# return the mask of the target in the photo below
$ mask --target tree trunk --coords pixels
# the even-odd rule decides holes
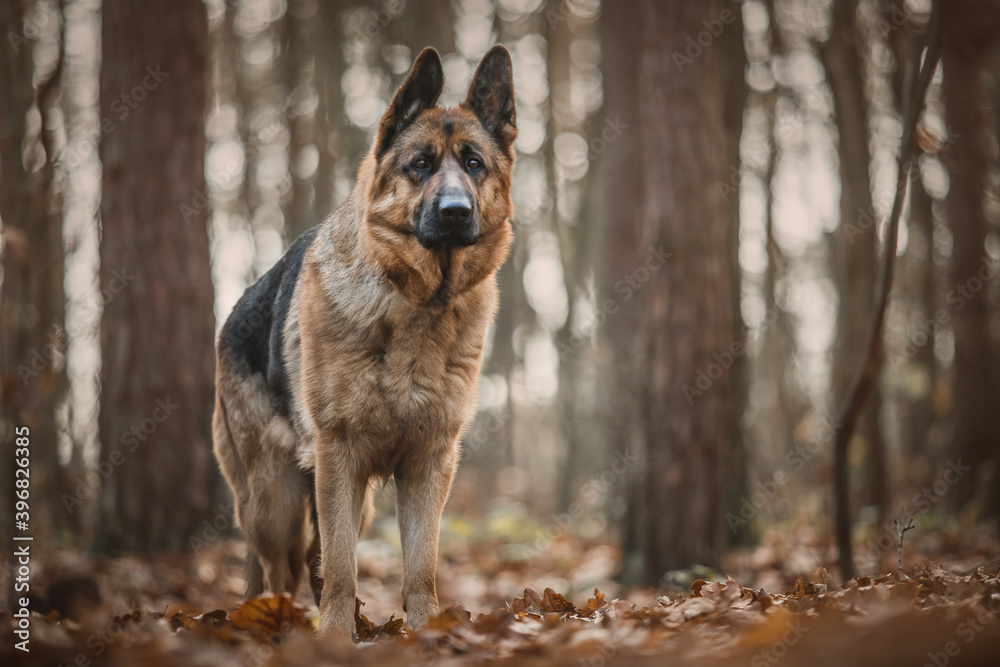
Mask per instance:
[[[111,463],[101,494],[98,549],[151,551],[185,547],[209,509],[216,475],[210,441],[210,420],[213,403],[213,300],[204,199],[204,114],[206,98],[208,36],[206,11],[200,0],[153,0],[139,4],[126,0],[107,0],[103,6],[103,63],[100,90],[102,115],[121,118],[102,142],[104,193],[102,205],[101,281],[108,293],[101,325],[102,368],[100,413],[101,461]]]
[[[635,123],[638,100],[638,54],[635,48],[622,48],[622,44],[632,39],[639,20],[639,9],[635,1],[616,3],[613,11],[604,10],[601,23],[605,116],[612,118],[624,112],[631,131],[624,131],[604,154],[602,175],[606,188],[606,210],[613,215],[604,228],[607,251],[607,271],[598,284],[606,286],[597,294],[598,309],[608,317],[604,330],[609,350],[609,366],[603,374],[602,390],[609,447],[615,452],[631,452],[642,459],[646,454],[635,423],[638,378],[631,373],[634,365],[633,336],[637,317],[635,299],[626,300],[614,293],[613,285],[634,267],[634,256],[637,240],[640,185],[637,155],[639,144]],[[648,562],[643,546],[648,512],[642,501],[640,485],[644,472],[633,466],[626,470],[622,491],[626,512],[622,525],[621,543],[635,545],[625,556],[621,578],[629,583],[639,581],[644,577]]]
[[[731,361],[744,353],[742,337],[734,339],[738,318],[739,272],[732,264],[735,210],[718,195],[717,183],[729,183],[729,166],[738,167],[730,106],[735,70],[742,77],[742,65],[723,44],[709,45],[689,62],[677,61],[675,52],[684,53],[687,37],[708,31],[706,16],[722,31],[715,40],[743,40],[739,11],[721,0],[703,3],[618,2],[606,5],[604,19],[608,116],[627,126],[619,139],[609,145],[609,207],[617,225],[610,233],[635,240],[627,245],[615,241],[611,250],[614,281],[624,274],[614,290],[618,303],[632,303],[637,319],[609,317],[613,345],[620,356],[619,372],[630,375],[636,410],[612,428],[634,427],[625,445],[630,456],[640,457],[630,468],[624,541],[625,565],[624,580],[653,583],[666,571],[700,563],[717,565],[725,533],[725,494],[732,483],[741,483],[729,460],[741,446],[742,398]],[[696,389],[700,371],[712,378],[710,387]],[[638,169],[616,167],[630,160]]]
[[[73,523],[60,502],[64,483],[58,459],[57,407],[65,400],[68,384],[65,359],[67,341],[64,326],[65,308],[61,194],[53,187],[56,175],[52,120],[53,109],[58,106],[61,59],[50,72],[37,73],[34,63],[34,40],[26,37],[23,20],[34,3],[17,0],[3,3],[0,9],[0,30],[5,42],[0,50],[0,159],[0,216],[3,226],[2,290],[0,296],[0,362],[3,376],[0,391],[0,439],[13,446],[15,428],[25,426],[30,429],[31,495],[38,500],[31,505],[30,535],[46,536]],[[39,137],[28,138],[27,114],[36,104],[41,114],[42,126]],[[10,535],[13,494],[4,498],[0,534]],[[56,13],[35,15],[39,28],[60,35]],[[40,148],[44,159],[41,166],[26,170],[24,157]],[[0,465],[5,485],[14,486],[10,457]],[[46,74],[36,90],[32,76]]]
[[[574,350],[572,345],[579,266],[579,255],[574,247],[576,238],[586,230],[585,225],[577,229],[570,228],[560,213],[559,198],[568,185],[562,181],[553,147],[555,137],[566,128],[561,126],[554,109],[560,101],[558,97],[563,87],[569,84],[571,67],[570,46],[573,36],[570,25],[555,26],[552,21],[545,21],[546,55],[546,71],[550,94],[550,110],[546,126],[546,138],[539,152],[544,156],[548,186],[551,197],[549,216],[550,229],[559,242],[564,287],[567,297],[567,316],[563,325],[556,333],[554,339],[560,356],[556,402],[562,446],[562,457],[557,467],[556,490],[556,507],[559,512],[565,512],[574,500],[575,486],[582,449],[581,415],[578,410],[579,402],[578,369],[581,350]]]
[[[877,254],[876,216],[871,195],[868,111],[863,74],[864,65],[860,51],[864,42],[857,20],[858,0],[835,0],[833,8],[831,39],[823,46],[822,57],[833,96],[838,138],[838,153],[841,190],[840,203],[840,225],[831,238],[833,269],[839,292],[839,311],[837,319],[837,340],[834,347],[832,366],[832,394],[835,410],[844,404],[851,383],[863,360],[872,310]],[[887,490],[884,445],[879,422],[881,392],[876,387],[861,420],[859,432],[865,439],[865,448],[869,465],[869,500],[879,510],[876,525],[882,525],[887,503]]]
[[[454,19],[452,0],[423,0],[419,2],[399,3],[403,10],[398,13],[392,12],[393,4],[387,3],[386,7],[392,13],[391,19],[385,22],[385,43],[400,43],[409,46],[415,58],[421,49],[428,46],[437,49],[442,56],[455,50]]]
[[[912,473],[925,456],[931,455],[930,435],[938,415],[932,398],[935,385],[939,380],[938,364],[934,352],[935,331],[928,323],[932,323],[939,304],[933,246],[934,215],[932,198],[924,188],[918,172],[910,183],[908,228],[910,240],[900,266],[900,284],[913,308],[906,321],[902,348],[892,360],[893,365],[908,364],[927,380],[919,393],[900,405],[900,449],[903,456],[900,465],[907,483],[918,488],[933,481],[932,476],[925,473],[919,480]],[[888,40],[896,65],[893,70],[892,87],[896,109],[902,114],[905,69],[920,61],[916,51],[922,45],[914,21],[907,20],[901,28],[890,33]],[[883,10],[882,19],[888,25],[898,25],[905,14],[904,0],[891,0]]]
[[[288,243],[326,218],[334,208],[334,178],[336,165],[341,156],[340,135],[343,123],[341,85],[343,62],[340,40],[329,36],[342,34],[341,7],[334,3],[311,4],[302,0],[292,0],[283,19],[288,50],[283,55],[286,67],[286,79],[290,92],[287,115],[290,134],[289,153],[292,183],[292,194],[285,213],[286,237]],[[306,151],[314,147],[319,155],[316,170],[311,176],[303,177],[296,168]],[[311,110],[301,101],[316,95],[316,108]],[[304,15],[313,7],[316,13]]]
[[[329,34],[340,36],[343,32],[340,7],[320,2],[318,16],[310,32],[314,40],[315,75],[314,80],[319,99],[316,120],[316,134],[319,151],[319,163],[316,180],[314,204],[308,218],[318,224],[340,203],[335,200],[335,180],[337,164],[344,156],[342,137],[344,120],[341,81],[344,69],[344,57],[339,39],[328,39]],[[299,225],[300,230],[306,225]]]
[[[952,457],[960,457],[963,465],[972,467],[971,475],[956,486],[956,501],[960,504],[976,498],[985,517],[1000,517],[1000,418],[1000,377],[996,377],[998,363],[989,328],[990,311],[987,284],[990,266],[984,245],[989,228],[983,208],[992,141],[988,137],[984,109],[988,108],[983,81],[983,55],[995,42],[998,16],[995,10],[984,15],[978,3],[950,2],[945,5],[945,34],[942,55],[944,71],[943,92],[948,127],[955,142],[943,156],[950,172],[950,184],[946,202],[946,214],[954,240],[948,281],[947,306],[951,314],[955,345],[953,368],[953,431]]]
[[[742,11],[733,8],[734,21],[719,38],[723,61],[720,76],[723,100],[723,127],[725,142],[725,168],[732,166],[740,168],[740,145],[748,91],[746,83],[746,57]],[[726,515],[737,513],[742,499],[748,496],[747,476],[748,468],[747,435],[743,427],[743,418],[748,404],[749,366],[746,354],[734,355],[730,369],[729,402],[728,411],[733,435],[731,440],[723,443],[723,463],[726,468],[723,472],[723,511]],[[745,326],[741,310],[742,295],[741,290],[742,271],[739,260],[740,198],[738,190],[726,199],[724,222],[728,265],[726,273],[730,313],[730,341],[746,345]],[[751,533],[725,530],[725,546],[740,546],[751,542]]]

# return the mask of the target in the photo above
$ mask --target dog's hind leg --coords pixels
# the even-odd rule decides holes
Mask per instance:
[[[249,488],[253,491],[238,503],[240,523],[249,546],[260,559],[264,589],[275,593],[288,592],[294,594],[298,587],[306,561],[306,514],[309,509],[309,485],[304,475],[290,459],[288,443],[293,436],[287,421],[279,417],[274,417],[263,432],[260,449],[261,455],[249,476]]]
[[[247,584],[246,597],[251,598],[256,597],[262,594],[264,590],[264,575],[262,566],[259,558],[248,544],[247,551],[245,569],[245,576]]]
[[[254,405],[246,400],[252,393],[226,391],[225,387],[230,377],[229,370],[221,361],[216,369],[219,382],[216,392],[216,403],[213,418],[213,445],[215,456],[234,496],[237,523],[242,525],[241,515],[245,515],[253,490],[250,486],[248,469],[244,462],[238,442],[243,444],[243,454],[248,455],[254,450],[245,446],[249,442],[256,443],[260,438],[260,421],[249,416],[258,414],[253,410]],[[245,577],[247,583],[246,598],[252,598],[261,594],[265,588],[263,568],[252,544],[247,543]],[[243,382],[242,378],[236,378],[235,385],[240,388]],[[248,463],[254,463],[257,458],[248,456]],[[228,395],[230,406],[223,398],[224,393]]]

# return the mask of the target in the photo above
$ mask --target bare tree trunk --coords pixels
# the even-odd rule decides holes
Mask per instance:
[[[139,4],[126,0],[106,0],[103,6],[103,62],[100,96],[106,114],[126,107],[128,113],[102,143],[104,194],[102,206],[101,284],[119,286],[106,304],[101,326],[102,366],[100,415],[101,459],[113,466],[102,487],[97,547],[106,550],[153,550],[185,547],[208,510],[217,476],[210,445],[210,419],[213,402],[213,301],[205,207],[197,205],[199,192],[204,192],[204,116],[208,71],[207,16],[200,0],[153,0]]]
[[[451,0],[422,0],[418,2],[402,3],[403,12],[393,16],[386,26],[386,42],[394,42],[406,44],[410,46],[414,56],[423,48],[427,46],[435,48],[443,55],[455,50],[454,27],[454,14]],[[392,3],[387,3],[388,8],[393,7]]]
[[[934,352],[935,328],[927,323],[933,322],[938,306],[938,300],[933,253],[934,214],[932,208],[933,200],[924,187],[920,177],[911,180],[910,192],[909,227],[910,239],[901,269],[901,285],[908,293],[910,302],[916,304],[916,311],[908,319],[904,333],[904,346],[901,357],[893,362],[912,364],[927,378],[926,391],[901,405],[901,450],[905,457],[901,463],[904,470],[910,469],[914,454],[919,458],[930,454],[929,437],[936,418],[934,403],[931,399],[938,376],[938,364]],[[896,63],[892,78],[892,88],[897,110],[902,111],[903,100],[904,70],[919,60],[914,51],[920,47],[918,30],[912,21],[902,22],[906,14],[903,0],[889,0],[884,6],[882,19],[885,25],[900,26],[886,37]],[[933,479],[909,480],[911,484],[922,484]]]
[[[768,120],[766,143],[767,150],[766,165],[759,175],[764,187],[765,236],[767,263],[762,289],[767,308],[766,312],[772,323],[763,328],[763,345],[753,366],[759,382],[769,382],[775,388],[766,419],[758,419],[755,427],[757,439],[752,450],[757,456],[769,455],[772,461],[780,460],[794,443],[793,426],[803,414],[804,401],[789,385],[785,366],[793,353],[793,326],[783,306],[785,300],[777,295],[779,279],[787,275],[788,261],[775,237],[774,226],[775,197],[774,192],[775,176],[781,155],[777,134],[778,114],[778,99],[784,90],[777,85],[761,97]],[[783,32],[778,24],[773,0],[767,0],[766,5],[770,20],[769,47],[772,69],[778,59],[785,57]],[[773,463],[766,468],[771,470],[777,463]]]
[[[340,143],[343,120],[343,99],[341,93],[341,79],[343,71],[342,41],[330,36],[343,34],[341,18],[342,8],[335,3],[309,3],[302,0],[292,0],[284,18],[287,49],[285,55],[286,79],[290,92],[287,115],[291,138],[289,152],[293,193],[286,208],[286,235],[289,242],[322,221],[334,208],[334,179],[336,164],[343,152]],[[317,154],[317,166],[312,176],[303,176],[299,171],[302,162],[313,148]],[[305,102],[315,95],[315,109]],[[306,16],[304,12],[316,8],[316,13]]]
[[[554,139],[564,128],[559,125],[554,108],[559,101],[557,97],[562,86],[569,83],[571,62],[569,48],[573,36],[569,25],[554,26],[549,20],[545,24],[547,72],[550,95],[550,110],[546,130],[546,139],[541,151],[545,159],[548,187],[551,197],[549,216],[552,232],[559,240],[564,289],[567,295],[567,319],[555,336],[555,343],[560,352],[558,371],[558,390],[556,400],[563,451],[557,474],[556,487],[556,506],[560,512],[565,511],[573,500],[575,482],[580,454],[580,439],[576,375],[580,351],[573,349],[573,322],[575,315],[575,295],[578,267],[574,239],[559,211],[559,197],[566,185],[561,183],[553,146]]]
[[[933,235],[934,217],[932,209],[933,200],[924,188],[919,177],[911,181],[909,227],[910,239],[902,268],[902,282],[916,308],[905,324],[910,328],[906,331],[901,356],[896,362],[913,365],[926,380],[920,394],[901,405],[901,449],[904,456],[904,470],[911,471],[914,466],[906,465],[933,454],[930,447],[930,435],[935,422],[939,417],[932,397],[939,378],[938,364],[934,351],[937,324],[933,322],[939,305],[933,257]],[[908,479],[911,484],[933,483],[933,474],[928,473],[924,479]]]
[[[636,125],[636,110],[639,100],[638,51],[621,46],[633,39],[639,22],[639,7],[635,1],[615,3],[614,10],[604,12],[601,19],[605,111],[606,117],[619,118],[630,126],[605,153],[602,173],[607,192],[606,199],[610,220],[605,226],[607,253],[607,268],[597,300],[608,319],[605,330],[609,351],[609,368],[602,374],[605,380],[602,390],[606,407],[604,415],[609,445],[613,451],[644,457],[645,448],[635,421],[638,380],[632,373],[635,361],[632,346],[637,321],[636,298],[625,299],[614,292],[613,285],[635,267],[634,255],[637,242],[640,186],[637,158],[640,142]],[[650,508],[643,505],[640,484],[643,479],[643,471],[633,466],[626,470],[622,493],[627,508],[622,527],[621,543],[633,546],[626,552],[621,577],[628,582],[642,581],[648,566],[646,525]]]
[[[983,210],[983,201],[990,164],[991,141],[987,140],[987,117],[983,110],[988,106],[983,80],[983,55],[995,44],[999,15],[995,8],[986,13],[978,2],[948,2],[945,9],[944,74],[943,91],[948,125],[955,141],[944,156],[950,175],[950,184],[946,202],[946,211],[953,238],[947,298],[955,339],[952,455],[973,469],[970,478],[957,485],[955,497],[960,504],[976,498],[985,517],[1000,517],[1000,447],[1000,377],[996,377],[998,362],[989,327],[990,310],[984,276],[988,277],[989,266],[984,243],[990,228]],[[987,474],[987,466],[991,466],[992,475]]]
[[[2,288],[0,294],[0,359],[2,363],[2,384],[0,388],[0,439],[13,444],[15,428],[28,426],[31,440],[31,496],[40,500],[32,504],[30,534],[41,537],[73,525],[60,500],[65,482],[58,458],[57,407],[65,400],[68,384],[65,361],[66,339],[61,195],[56,187],[55,150],[52,114],[58,104],[62,66],[60,42],[60,59],[36,89],[33,40],[26,37],[23,20],[35,3],[17,0],[0,5],[0,32],[5,42],[0,49],[0,156],[0,216],[3,226]],[[28,136],[27,114],[36,104],[42,120],[40,136],[33,139]],[[0,534],[10,535],[13,494],[4,497]],[[26,170],[23,155],[30,154],[33,140],[45,158],[41,166]],[[14,480],[9,456],[0,465],[5,480]],[[59,35],[61,16],[48,14],[54,34]]]
[[[509,257],[498,273],[498,281],[502,297],[499,312],[494,326],[493,342],[482,373],[500,375],[505,380],[508,388],[514,386],[514,371],[519,357],[514,345],[514,331],[519,324],[533,316],[524,291],[523,271],[526,260],[526,246],[516,228],[515,241]],[[519,415],[509,390],[507,400],[496,428],[488,430],[489,440],[486,446],[479,449],[489,451],[489,458],[479,454],[478,458],[484,470],[492,463],[494,467],[515,465],[515,428]],[[494,24],[502,41],[505,36],[506,25],[494,16]],[[480,477],[492,479],[492,474],[483,472]],[[515,225],[519,222],[515,213]]]
[[[733,209],[718,197],[716,183],[729,181],[729,166],[738,164],[732,127],[731,87],[735,69],[742,75],[742,63],[730,60],[732,51],[719,44],[704,49],[692,62],[678,64],[673,55],[689,36],[706,30],[705,17],[719,17],[720,40],[743,40],[739,13],[720,0],[704,3],[621,2],[605,6],[606,53],[636,51],[635,67],[622,55],[606,62],[606,81],[633,81],[636,105],[614,85],[607,92],[611,117],[620,117],[637,144],[618,140],[609,147],[610,186],[609,209],[618,224],[611,234],[635,232],[635,242],[619,257],[612,256],[627,277],[618,293],[623,301],[635,300],[637,326],[616,318],[614,326],[624,326],[612,343],[633,338],[634,344],[620,352],[633,361],[620,367],[633,375],[636,406],[634,439],[642,444],[629,452],[638,457],[630,483],[624,545],[626,581],[656,582],[665,571],[698,563],[717,564],[723,543],[726,488],[738,479],[727,458],[742,445],[740,379],[731,372],[732,358],[743,355],[743,339],[734,340],[739,314],[732,311],[739,292],[739,275],[732,265]],[[712,374],[712,386],[691,394],[700,372]],[[615,168],[626,157],[643,168],[636,171]]]
[[[832,394],[836,407],[843,404],[852,379],[863,358],[872,304],[872,289],[877,261],[875,215],[871,193],[868,109],[863,75],[864,63],[861,54],[865,41],[858,23],[858,0],[836,0],[833,5],[833,25],[830,39],[821,51],[832,91],[837,125],[841,191],[840,204],[840,225],[831,238],[833,273],[838,286],[840,307],[837,320],[837,339],[833,355]],[[862,417],[861,432],[865,437],[865,447],[869,462],[869,498],[879,511],[876,525],[882,525],[887,505],[887,488],[884,446],[879,420],[881,393],[876,387]]]
[[[719,38],[723,61],[720,84],[722,88],[726,170],[730,167],[741,168],[740,145],[748,92],[746,82],[746,57],[742,11],[734,7],[733,12],[734,20]],[[734,355],[730,372],[729,401],[728,410],[732,439],[720,443],[723,461],[727,469],[723,473],[723,513],[738,512],[741,500],[748,495],[747,477],[748,465],[747,436],[742,423],[748,402],[749,370],[747,354]],[[739,260],[740,200],[738,191],[725,200],[726,253],[728,264],[725,280],[729,298],[729,315],[731,319],[730,343],[747,344],[741,307],[742,297],[741,289],[742,271]],[[750,535],[727,530],[725,542],[729,547],[749,543]]]
[[[308,219],[317,223],[323,220],[338,204],[335,200],[335,179],[337,164],[344,156],[342,141],[344,118],[341,84],[344,68],[344,58],[340,39],[329,39],[330,34],[341,36],[343,32],[340,8],[330,3],[320,3],[318,17],[310,27],[310,38],[315,46],[313,51],[315,72],[314,81],[318,96],[318,106],[316,118],[316,138],[319,151],[319,163],[315,186],[315,197]],[[307,223],[297,223],[296,232]]]
[[[883,328],[894,272],[899,225],[904,205],[909,178],[919,150],[915,138],[918,118],[923,108],[926,91],[938,63],[941,3],[935,2],[932,6],[925,57],[917,74],[915,67],[910,70],[907,86],[912,82],[912,91],[902,105],[903,129],[897,168],[896,188],[885,235],[884,249],[878,269],[874,291],[874,305],[863,362],[850,386],[847,400],[837,413],[834,443],[834,471],[835,530],[841,576],[845,579],[853,579],[855,571],[853,555],[851,510],[849,500],[848,448],[859,419],[869,403],[881,364]]]

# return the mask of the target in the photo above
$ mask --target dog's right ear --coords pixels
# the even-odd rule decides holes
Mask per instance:
[[[444,81],[443,69],[440,57],[435,49],[428,47],[419,54],[405,80],[396,93],[389,107],[381,119],[376,141],[376,158],[380,159],[387,151],[392,142],[416,117],[421,111],[435,106],[443,89]]]

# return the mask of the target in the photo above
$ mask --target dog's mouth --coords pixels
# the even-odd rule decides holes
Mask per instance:
[[[427,238],[416,232],[418,242],[425,248],[429,250],[447,250],[465,248],[475,245],[479,239],[479,235],[472,236],[450,235],[438,238]]]
[[[443,213],[439,210],[428,211],[426,206],[422,211],[413,225],[415,235],[419,243],[425,248],[431,250],[465,248],[475,245],[480,239],[480,228],[478,212],[474,207],[464,210],[457,214],[449,214],[446,208]]]

